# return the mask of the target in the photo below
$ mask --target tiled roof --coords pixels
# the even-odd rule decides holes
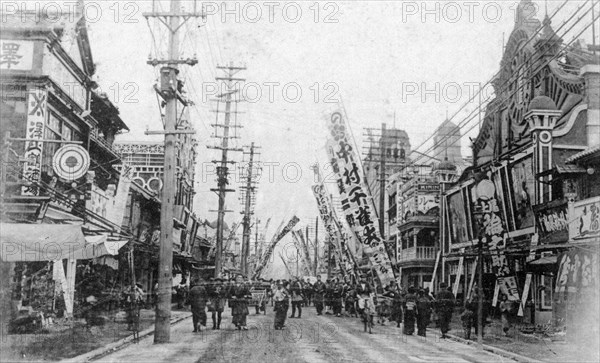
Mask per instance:
[[[600,146],[594,146],[596,147],[591,147],[576,154],[566,159],[566,163],[573,163],[583,158],[597,154],[600,158]]]

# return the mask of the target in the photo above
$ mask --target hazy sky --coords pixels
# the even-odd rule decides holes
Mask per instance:
[[[191,20],[181,28],[181,50],[184,57],[197,56],[199,62],[195,67],[182,66],[182,72],[190,98],[196,103],[191,112],[192,122],[198,131],[199,147],[199,163],[196,188],[195,211],[201,218],[216,219],[216,197],[209,189],[216,186],[214,174],[207,176],[202,165],[218,157],[217,153],[206,148],[211,140],[214,104],[206,100],[205,90],[212,90],[217,65],[231,61],[248,66],[239,76],[246,79],[244,96],[250,101],[240,104],[241,146],[253,141],[261,147],[261,161],[270,162],[273,179],[263,175],[258,189],[256,213],[263,222],[273,216],[268,237],[281,221],[295,213],[300,217],[313,219],[317,212],[310,188],[314,178],[310,167],[315,161],[326,162],[323,146],[326,140],[325,114],[337,106],[329,101],[343,100],[357,143],[361,143],[364,127],[379,127],[383,121],[395,126],[407,130],[413,148],[421,144],[445,118],[446,112],[452,115],[467,101],[475,85],[486,81],[497,72],[502,55],[503,37],[508,38],[514,24],[517,1],[478,2],[458,1],[371,1],[325,2],[306,1],[290,2],[230,2],[226,3],[227,14],[221,2],[206,2],[209,15],[205,21]],[[149,54],[166,56],[166,30],[152,21],[150,27],[141,13],[151,11],[152,1],[110,1],[95,3],[87,0],[89,33],[99,83],[117,105],[131,132],[121,136],[120,140],[147,139],[142,133],[147,127],[154,131],[162,128],[152,86],[157,78],[157,71],[146,63]],[[236,211],[227,216],[228,223],[240,220],[238,195],[228,194],[227,207]],[[570,1],[552,23],[557,26],[582,2]],[[477,106],[474,102],[453,119],[457,123]],[[540,6],[537,17],[541,20],[544,14],[544,1],[535,1]],[[547,5],[550,13],[563,1],[549,1]],[[187,10],[193,7],[193,1],[182,1]],[[573,35],[582,26],[577,26],[568,34]],[[165,11],[169,8],[166,0],[161,7]],[[233,158],[241,161],[241,155],[233,153]],[[465,137],[462,149],[469,150]],[[296,101],[298,89],[303,94]],[[466,136],[475,136],[476,129]],[[427,145],[418,149],[425,152]]]

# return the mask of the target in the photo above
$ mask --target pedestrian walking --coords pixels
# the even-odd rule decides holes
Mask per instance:
[[[340,317],[341,316],[342,306],[342,293],[343,288],[340,282],[336,282],[333,287],[332,292],[332,305],[333,313],[336,317]]]
[[[313,296],[314,304],[316,309],[317,315],[322,315],[325,292],[326,288],[325,284],[321,281],[321,276],[317,274],[317,280],[314,285],[313,288]]]
[[[274,329],[279,330],[283,329],[285,321],[289,303],[289,293],[284,287],[282,282],[278,280],[276,286],[273,296],[275,316],[274,321]]]
[[[292,312],[290,318],[294,318],[296,314],[296,310],[298,313],[297,318],[301,318],[302,312],[302,305],[303,299],[302,287],[298,277],[292,282],[290,289],[292,305]]]
[[[508,331],[510,330],[511,326],[512,315],[513,305],[508,299],[507,295],[503,293],[502,298],[499,308],[500,308],[502,328],[504,335],[508,337]]]
[[[460,317],[461,319],[464,335],[465,340],[469,340],[471,336],[471,331],[473,323],[474,312],[471,310],[469,305],[467,305],[464,310]]]
[[[396,322],[398,328],[402,322],[402,312],[403,298],[399,287],[396,281],[392,281],[391,286],[387,293],[389,297],[390,297],[392,301],[391,310],[390,321]]]
[[[446,334],[450,329],[449,325],[452,317],[455,302],[455,298],[453,294],[449,289],[450,288],[443,281],[440,285],[440,292],[436,296],[436,309],[439,321],[439,324],[442,335],[442,338],[447,338]]]
[[[466,304],[473,313],[473,322],[472,326],[474,327],[475,335],[478,335],[478,315],[479,293],[482,291],[478,288],[476,288],[472,297],[468,303]],[[489,311],[488,307],[489,305],[485,298],[485,294],[483,295],[482,314],[482,338],[485,332],[485,327],[487,324],[487,319]]]
[[[248,330],[246,325],[247,323],[247,317],[249,313],[248,306],[248,300],[251,296],[250,291],[248,287],[243,281],[242,275],[238,275],[236,278],[236,283],[232,290],[231,298],[230,299],[230,303],[233,303],[232,310],[232,323],[240,330]]]
[[[193,332],[201,331],[201,326],[205,327],[207,318],[206,313],[206,308],[207,294],[205,288],[202,283],[203,282],[199,279],[194,282],[194,283],[188,294],[188,300],[191,307],[193,327],[194,327]]]
[[[424,337],[426,336],[426,330],[428,325],[429,325],[431,313],[431,304],[430,299],[425,295],[425,290],[421,289],[418,292],[416,308],[417,314],[417,335]]]
[[[344,295],[345,301],[345,310],[346,314],[352,317],[358,317],[358,312],[357,314],[356,306],[357,296],[355,287],[352,285],[347,285],[345,291]]]
[[[415,288],[411,286],[408,288],[408,292],[404,299],[404,304],[403,308],[404,312],[404,323],[403,334],[408,335],[413,335],[415,328],[416,315],[417,303],[417,297],[415,294]]]
[[[222,318],[222,313],[224,309],[225,301],[225,290],[222,278],[215,278],[207,287],[208,302],[207,307],[209,312],[211,312],[211,317],[213,324],[212,330],[220,329],[220,326]]]

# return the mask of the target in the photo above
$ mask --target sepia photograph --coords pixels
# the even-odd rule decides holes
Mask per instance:
[[[0,362],[386,363],[407,362],[600,362],[600,0],[219,0],[0,0]]]

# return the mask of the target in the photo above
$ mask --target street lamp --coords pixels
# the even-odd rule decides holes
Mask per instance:
[[[495,193],[495,185],[491,180],[483,179],[477,185],[475,190],[477,199],[477,204],[475,207],[474,215],[479,225],[478,242],[478,263],[477,267],[478,281],[478,304],[477,325],[478,329],[477,340],[479,349],[483,349],[483,293],[483,281],[482,277],[483,273],[483,241],[485,234],[485,223],[484,216],[491,212],[487,211],[484,211],[482,204],[492,199]]]

